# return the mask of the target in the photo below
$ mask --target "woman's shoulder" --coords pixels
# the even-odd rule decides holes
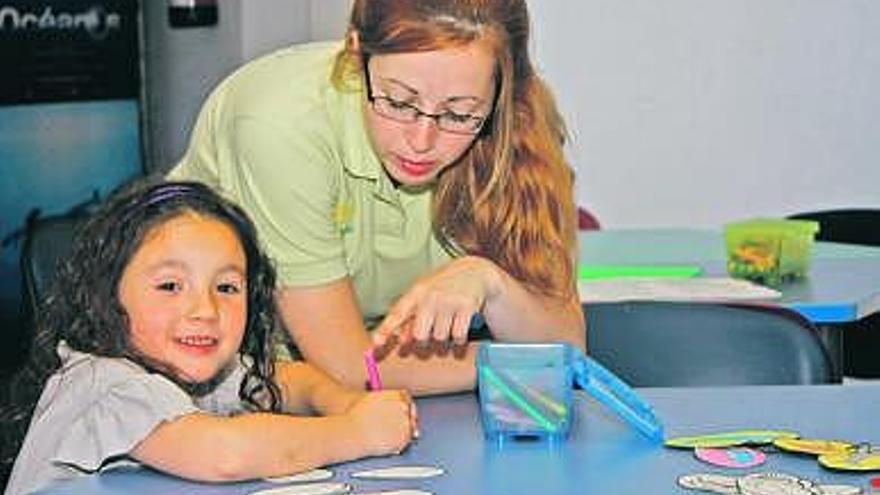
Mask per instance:
[[[221,86],[221,90],[236,115],[285,116],[303,114],[313,108],[323,106],[328,92],[332,92],[331,75],[336,56],[343,44],[337,42],[318,42],[290,46],[265,55],[249,62],[232,74]]]
[[[337,55],[344,46],[339,42],[329,42],[325,41],[291,45],[258,57],[248,62],[235,72],[233,76],[248,80],[254,80],[261,81],[265,79],[283,84],[285,80],[292,82],[329,75]]]

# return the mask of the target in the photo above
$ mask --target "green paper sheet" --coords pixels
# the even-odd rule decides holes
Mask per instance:
[[[681,265],[585,265],[583,264],[579,266],[579,280],[588,280],[627,277],[662,277],[683,278],[698,276],[702,271],[699,266]]]

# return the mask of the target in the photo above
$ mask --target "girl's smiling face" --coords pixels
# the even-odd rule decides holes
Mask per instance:
[[[465,46],[432,51],[377,55],[370,56],[365,74],[369,79],[365,117],[369,136],[379,158],[390,177],[403,185],[420,186],[433,182],[442,170],[456,162],[473,143],[479,126],[472,132],[449,132],[440,128],[442,124],[436,117],[449,121],[471,117],[474,122],[484,121],[491,112],[494,96],[494,61],[487,41],[474,41]],[[412,122],[402,122],[388,115],[405,106],[417,110],[421,115]]]
[[[118,288],[118,297],[127,314],[132,345],[146,357],[169,367],[181,381],[201,384],[213,378],[231,363],[238,351],[244,334],[247,314],[246,256],[236,232],[228,225],[218,220],[193,213],[186,213],[171,218],[150,230],[124,270]]]

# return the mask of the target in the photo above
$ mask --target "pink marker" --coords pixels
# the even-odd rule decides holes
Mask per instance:
[[[368,378],[368,385],[370,390],[382,390],[382,384],[379,373],[377,364],[376,362],[373,348],[369,348],[364,355],[365,362]]]

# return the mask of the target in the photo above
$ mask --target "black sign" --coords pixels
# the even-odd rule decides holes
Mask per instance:
[[[0,100],[0,104],[5,104],[137,98],[139,91],[138,0],[0,0]]]

